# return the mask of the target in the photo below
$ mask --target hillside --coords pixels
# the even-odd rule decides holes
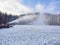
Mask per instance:
[[[48,13],[30,13],[32,14],[28,14],[20,15],[20,18],[17,19],[9,23],[13,24],[24,25],[60,25],[60,15],[58,14],[56,15]]]

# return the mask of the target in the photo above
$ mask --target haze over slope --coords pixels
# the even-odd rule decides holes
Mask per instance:
[[[47,13],[35,13],[31,14],[26,14],[22,16],[19,16],[21,17],[9,23],[24,25],[60,25],[60,16],[59,18],[60,15],[55,15]]]

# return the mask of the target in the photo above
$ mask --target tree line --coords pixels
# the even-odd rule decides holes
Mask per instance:
[[[3,14],[0,10],[0,24],[7,24],[7,23],[12,21],[18,18],[20,16],[10,14],[4,13]]]
[[[51,14],[47,14],[46,16],[46,20],[48,25],[60,25],[60,14],[55,15]]]

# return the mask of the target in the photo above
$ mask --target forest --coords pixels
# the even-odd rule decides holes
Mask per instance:
[[[0,24],[7,24],[7,23],[12,21],[18,18],[18,17],[19,16],[10,14],[4,13],[3,14],[0,10]]]

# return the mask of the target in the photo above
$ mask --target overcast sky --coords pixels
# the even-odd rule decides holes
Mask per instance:
[[[9,13],[10,15],[10,13],[13,14],[19,14],[17,15],[24,13],[39,12],[44,13],[44,12],[49,13],[53,13],[53,14],[57,13],[55,14],[60,13],[60,0],[0,0],[0,11]]]

